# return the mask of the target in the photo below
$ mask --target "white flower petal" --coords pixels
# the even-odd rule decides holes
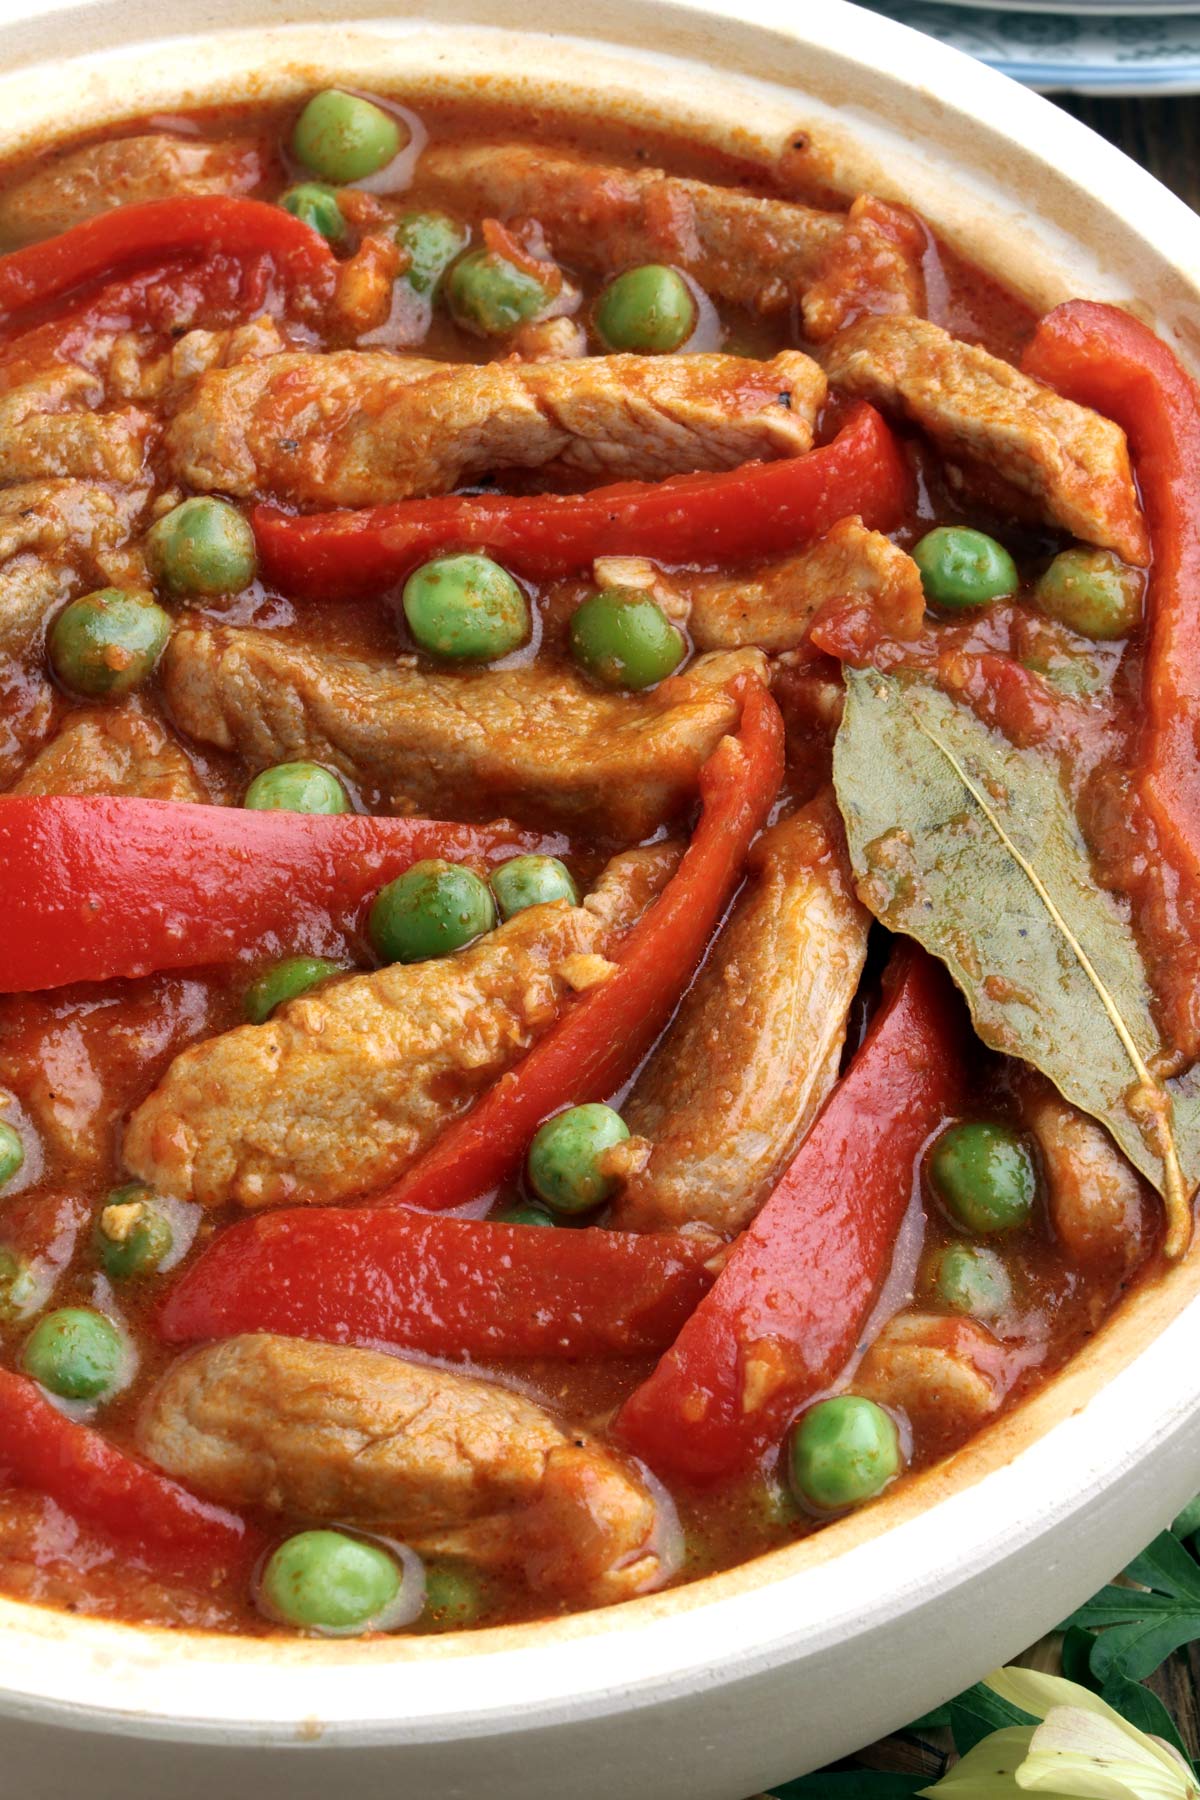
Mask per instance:
[[[1171,1758],[1164,1761],[1157,1746],[1115,1714],[1100,1718],[1092,1708],[1055,1705],[1034,1732],[1028,1754],[1016,1772],[1015,1780],[1019,1791],[1071,1796],[1073,1800],[1190,1800],[1196,1791],[1182,1767]]]
[[[1190,1781],[1195,1782],[1190,1767],[1186,1760],[1174,1746],[1158,1736],[1151,1734],[1150,1741],[1162,1750],[1182,1769]]]
[[[935,1784],[921,1791],[921,1795],[936,1796],[938,1800],[1021,1800],[1022,1790],[1016,1785],[1015,1772],[1027,1755],[1034,1735],[1034,1726],[1004,1728],[986,1737]]]
[[[1124,1725],[1124,1721],[1109,1705],[1089,1690],[1064,1678],[1016,1666],[1009,1666],[997,1670],[985,1678],[985,1684],[1004,1699],[1040,1720],[1054,1707],[1066,1706],[1093,1713],[1097,1716]]]
[[[1006,1700],[1039,1718],[1046,1719],[1052,1709],[1065,1708],[1077,1713],[1086,1713],[1103,1725],[1118,1730],[1126,1740],[1123,1755],[1132,1754],[1135,1744],[1143,1756],[1157,1763],[1178,1781],[1180,1772],[1179,1759],[1169,1746],[1141,1731],[1090,1690],[1068,1680],[1017,1667],[1005,1667],[986,1677],[986,1685]],[[1192,1795],[1196,1791],[1193,1785],[1165,1791]]]

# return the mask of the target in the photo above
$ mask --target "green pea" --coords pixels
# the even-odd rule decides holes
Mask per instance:
[[[351,810],[349,798],[342,784],[332,772],[317,764],[301,761],[274,766],[261,772],[248,786],[243,805],[252,810],[280,810],[303,813],[331,815],[345,814]]]
[[[402,1573],[395,1559],[380,1547],[331,1529],[312,1529],[289,1538],[272,1553],[261,1576],[261,1591],[271,1613],[290,1626],[336,1635],[350,1635],[371,1628],[397,1599],[402,1585]]]
[[[493,660],[519,647],[530,634],[530,611],[525,595],[511,575],[489,557],[471,552],[435,558],[416,569],[405,582],[402,598],[403,610],[414,640],[427,653],[444,660]]]
[[[91,698],[118,697],[128,693],[150,676],[171,634],[171,619],[148,592],[110,587],[89,593],[68,604],[53,621],[48,636],[48,656],[55,676],[68,691]]]
[[[273,964],[251,984],[245,995],[244,1008],[247,1021],[256,1024],[263,1024],[277,1007],[305,993],[334,975],[345,972],[343,966],[329,959],[299,954]]]
[[[539,1227],[554,1226],[556,1222],[552,1215],[547,1209],[532,1202],[514,1204],[493,1215],[493,1222]]]
[[[1037,1174],[1031,1150],[1023,1138],[1007,1126],[981,1119],[952,1124],[939,1136],[930,1153],[928,1168],[932,1188],[951,1219],[965,1230],[982,1236],[1007,1231],[1027,1223],[1037,1189]]]
[[[647,264],[625,271],[608,284],[597,299],[593,314],[595,329],[607,350],[647,354],[676,352],[696,330],[698,311],[694,296],[684,278],[674,269],[662,264]]]
[[[396,119],[372,102],[335,88],[318,93],[305,105],[292,134],[291,147],[296,158],[315,173],[334,183],[350,183],[372,175],[390,163],[402,147],[401,127]]]
[[[996,1318],[1006,1311],[1012,1300],[1011,1282],[1002,1259],[994,1252],[983,1247],[962,1244],[945,1247],[937,1256],[931,1270],[931,1283],[938,1301],[952,1311],[982,1319]]]
[[[1020,583],[1015,563],[1005,547],[981,531],[959,526],[939,526],[925,534],[911,552],[920,570],[926,600],[948,609],[976,607],[1015,593]]]
[[[446,1564],[435,1564],[426,1566],[424,1618],[428,1623],[445,1630],[462,1629],[474,1623],[483,1609],[484,1599],[478,1579],[468,1570]]]
[[[485,881],[465,867],[436,858],[419,862],[380,890],[371,908],[368,923],[369,937],[379,957],[386,962],[412,963],[448,954],[461,948],[495,926],[495,909],[491,893]]]
[[[281,196],[279,203],[283,208],[309,226],[331,243],[338,243],[346,236],[347,223],[338,203],[336,189],[322,183],[303,183],[290,189]]]
[[[528,1172],[531,1185],[542,1200],[555,1211],[569,1214],[589,1210],[612,1196],[620,1183],[602,1171],[599,1163],[603,1153],[631,1136],[619,1114],[604,1104],[592,1103],[574,1107],[546,1121],[533,1137],[528,1156]]]
[[[495,251],[478,249],[463,256],[453,265],[445,279],[444,290],[446,303],[453,319],[463,329],[480,337],[501,337],[540,314],[549,303],[551,296],[544,282],[535,275],[511,262]]]
[[[470,241],[470,228],[447,215],[436,211],[411,211],[400,216],[395,229],[396,241],[409,253],[409,266],[403,278],[417,295],[432,297],[436,295],[446,271]]]
[[[111,1320],[88,1308],[68,1307],[52,1311],[38,1322],[24,1344],[20,1361],[26,1373],[52,1393],[65,1399],[94,1400],[104,1397],[117,1386],[126,1354],[124,1339]]]
[[[153,1273],[170,1254],[174,1244],[174,1234],[170,1219],[156,1204],[153,1190],[144,1184],[131,1182],[111,1191],[97,1222],[96,1238],[99,1257],[106,1274],[114,1280],[125,1280]]]
[[[173,594],[223,595],[240,592],[253,581],[257,568],[255,539],[251,526],[239,510],[229,502],[198,495],[181,503],[157,521],[148,534],[146,542],[148,561],[157,578]]]
[[[1110,550],[1078,547],[1057,554],[1036,583],[1032,596],[1043,612],[1078,633],[1101,641],[1123,638],[1136,628],[1142,617],[1144,577],[1141,571],[1126,564]]]
[[[17,1174],[23,1165],[25,1156],[24,1145],[19,1133],[7,1122],[0,1122],[0,1188],[10,1182]]]
[[[876,1496],[902,1471],[903,1457],[897,1426],[890,1414],[868,1398],[846,1393],[817,1403],[799,1419],[788,1438],[787,1461],[790,1484],[799,1502],[818,1512],[833,1512],[856,1506]]]
[[[601,591],[583,601],[570,619],[570,645],[576,661],[606,687],[642,690],[661,681],[680,665],[686,653],[686,641],[652,598],[639,590],[614,588]]]
[[[43,1304],[50,1290],[44,1271],[40,1272],[25,1258],[7,1247],[0,1247],[0,1323],[10,1324],[27,1318]]]
[[[565,900],[574,907],[579,903],[578,889],[567,868],[558,858],[538,855],[521,855],[505,862],[492,872],[491,885],[501,916],[505,921],[526,908],[558,900]]]

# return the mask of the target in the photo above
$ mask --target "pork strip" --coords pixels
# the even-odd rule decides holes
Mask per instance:
[[[276,634],[185,625],[175,631],[163,659],[163,689],[174,720],[187,735],[224,750],[234,750],[257,768],[306,757],[335,766],[357,783],[382,794],[395,811],[515,817],[549,827],[598,830],[626,842],[637,840],[687,809],[695,794],[699,767],[737,720],[737,706],[725,687],[737,673],[765,673],[764,659],[752,649],[705,658],[645,695],[600,693],[570,670],[537,664],[473,674],[430,673],[411,666],[360,661],[286,642]]]
[[[155,1090],[133,1113],[125,1138],[124,1159],[132,1171],[165,1192],[210,1206],[233,1200],[249,1208],[282,1202],[330,1202],[394,1180],[453,1118],[459,1115],[549,1028],[572,992],[607,979],[614,967],[604,955],[617,933],[597,912],[561,901],[526,909],[458,954],[335,980],[283,1007],[262,1025],[244,1025],[195,1045],[176,1058]]]
[[[85,219],[126,204],[181,195],[242,194],[257,186],[263,175],[263,159],[258,143],[245,137],[214,142],[162,133],[147,133],[93,145],[46,160],[34,175],[0,195],[0,239],[10,246],[61,233]]]
[[[611,271],[647,262],[666,262],[689,272],[712,298],[770,313],[785,309],[820,271],[825,253],[843,229],[840,215],[645,168],[634,170],[597,162],[566,149],[519,141],[475,142],[433,143],[422,153],[416,178],[422,195],[472,217],[533,217],[541,225],[555,253],[576,266]]]
[[[921,314],[925,307],[925,290],[922,261],[929,240],[927,229],[914,212],[867,195],[854,200],[839,233],[826,250],[817,278],[804,295],[802,310],[807,337],[821,343],[859,318],[870,315]]]
[[[1000,1407],[1020,1368],[1020,1359],[978,1321],[905,1309],[892,1317],[871,1344],[853,1376],[853,1390],[902,1415],[911,1427],[918,1452],[925,1458],[948,1453],[977,1431]]]
[[[125,543],[148,501],[150,489],[109,489],[97,483],[70,479],[25,482],[0,491],[0,563],[31,550],[43,557],[72,557],[84,573],[103,579],[105,554]]]
[[[99,585],[119,576],[124,545],[146,506],[148,489],[110,489],[92,482],[69,480],[26,481],[0,491],[0,787],[11,781],[29,754],[44,742],[62,705],[44,667],[43,645],[47,624],[61,605],[86,585]]]
[[[53,364],[30,380],[0,393],[0,484],[66,477],[84,481],[109,481],[128,486],[142,479],[148,449],[157,432],[156,421],[132,405],[102,412],[105,395],[104,383],[92,372],[71,364]]]
[[[915,635],[925,614],[925,600],[920,574],[913,559],[878,532],[866,529],[857,517],[841,520],[805,551],[742,576],[703,574],[678,578],[687,606],[687,624],[698,650],[730,649],[753,644],[771,654],[801,646],[818,609],[829,600],[858,596],[869,601],[888,630],[903,638]]]
[[[1128,1274],[1144,1260],[1153,1242],[1154,1215],[1148,1189],[1102,1125],[1060,1097],[1048,1081],[1030,1071],[1021,1075],[1021,1102],[1023,1117],[1036,1140],[1045,1174],[1049,1215],[1054,1234],[1074,1264]]]
[[[133,331],[110,334],[106,345],[95,338],[82,350],[91,369],[103,380],[109,401],[161,401],[169,411],[177,407],[198,376],[211,370],[230,367],[282,353],[290,347],[273,318],[265,314],[242,325],[213,329],[198,327],[188,331],[164,351],[157,336]]]
[[[1125,435],[1115,423],[1062,397],[981,348],[957,340],[931,322],[914,318],[867,318],[846,329],[829,346],[825,366],[832,385],[898,411],[929,434],[942,451],[1032,497],[1045,519],[1089,543],[1112,549],[1130,563],[1145,564],[1149,555],[1147,528],[1135,491]]]
[[[566,1431],[543,1408],[518,1393],[483,1380],[371,1351],[256,1333],[226,1340],[175,1363],[149,1399],[138,1422],[138,1443],[145,1456],[202,1494],[228,1505],[264,1507],[307,1517],[389,1529],[423,1548],[449,1543],[451,1551],[521,1568],[541,1592],[588,1594],[598,1603],[653,1587],[664,1572],[655,1544],[656,1506],[634,1469],[580,1431]]]
[[[748,460],[792,455],[808,450],[826,381],[818,366],[798,351],[782,351],[767,363],[721,355],[591,357],[560,361],[440,365],[373,352],[344,351],[327,354],[291,353],[203,375],[167,429],[167,449],[174,477],[191,488],[248,497],[267,492],[307,506],[360,506],[440,493],[491,470],[530,468],[589,483],[729,468]]]
[[[27,795],[89,795],[130,796],[180,802],[205,802],[209,797],[186,753],[158,719],[134,702],[109,708],[69,713],[56,736],[37,753],[11,791]]]
[[[78,579],[71,566],[29,553],[12,557],[0,567],[0,786],[10,783],[31,751],[45,739],[60,707],[59,698],[45,671],[42,649],[47,621],[78,588]]]
[[[698,1220],[729,1237],[747,1226],[836,1080],[848,1013],[863,965],[869,919],[854,893],[839,824],[830,801],[822,798],[767,831],[754,848],[750,878],[696,983],[621,1111],[632,1133],[653,1145],[647,1164],[630,1178],[614,1202],[612,1221],[619,1228],[662,1231]]]

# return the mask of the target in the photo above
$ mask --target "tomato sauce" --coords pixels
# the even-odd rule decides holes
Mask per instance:
[[[0,997],[0,1081],[26,1160],[0,1197],[0,1364],[19,1369],[32,1327],[46,1308],[82,1308],[118,1318],[136,1364],[134,1376],[97,1406],[62,1403],[130,1457],[145,1457],[138,1418],[181,1350],[160,1336],[163,1299],[246,1209],[240,1201],[181,1202],[172,1261],[140,1280],[113,1280],[97,1254],[98,1214],[130,1177],[121,1157],[126,1123],[183,1051],[243,1024],[246,990],[278,960],[280,946],[249,945],[233,963]],[[893,418],[912,478],[912,503],[889,539],[906,553],[935,525],[964,525],[1000,536],[1019,567],[1019,589],[977,612],[930,616],[914,640],[891,638],[868,600],[842,596],[821,615],[820,648],[797,646],[778,659],[773,690],[787,729],[787,771],[772,817],[785,817],[826,790],[841,698],[838,660],[924,675],[1013,740],[1053,753],[1090,837],[1099,878],[1124,893],[1137,886],[1147,847],[1131,843],[1125,801],[1141,723],[1142,636],[1090,643],[1040,611],[1032,590],[1049,560],[1071,540],[1008,487],[974,484],[915,427]],[[964,1324],[937,1284],[943,1256],[964,1240],[930,1183],[927,1145],[902,1175],[907,1213],[869,1319],[832,1389],[852,1393],[864,1370],[893,1398],[908,1472],[930,1465],[1050,1376],[1093,1335],[1132,1284],[1158,1265],[1159,1206],[1148,1185],[1123,1164],[1127,1214],[1083,1259],[1069,1234],[1087,1200],[1083,1185],[1068,1192],[1033,1118],[1042,1079],[971,1040],[965,1113],[1005,1128],[1029,1146],[1038,1194],[1025,1219],[995,1242],[1005,1284],[988,1318]],[[183,378],[169,359],[188,332],[226,330],[261,310],[287,322],[293,351],[393,350],[450,365],[484,364],[510,355],[509,341],[476,336],[437,306],[418,342],[405,341],[395,307],[366,331],[351,330],[352,312],[290,319],[266,261],[256,273],[236,260],[134,271],[6,323],[0,348],[0,402],[64,364],[108,369],[104,407],[132,406],[155,422],[172,415]],[[198,1586],[167,1578],[61,1504],[14,1481],[0,1489],[0,1590],[79,1612],[258,1635],[280,1629],[242,1570]],[[750,195],[829,204],[810,146],[795,146],[776,173],[698,144],[553,115],[447,102],[421,104],[419,122],[433,146],[510,136],[634,171],[649,167]],[[365,599],[305,597],[256,576],[232,595],[191,595],[184,606],[191,624],[252,633],[321,657],[428,672],[438,667],[406,627],[397,587]],[[716,1485],[669,1479],[682,1547],[668,1579],[686,1582],[820,1530],[826,1515],[794,1498],[776,1441],[754,1462]],[[480,1371],[624,1456],[615,1416],[656,1366],[653,1354],[592,1360],[499,1358]],[[1018,363],[1037,323],[1024,302],[928,232],[921,268],[929,318],[961,340]],[[254,105],[136,120],[68,147],[71,153],[118,138],[165,132],[199,144],[247,140],[258,158],[254,197],[271,201],[307,177],[288,146],[297,110]],[[47,675],[40,626],[6,657],[0,675],[0,787],[18,781],[36,749],[96,705]],[[140,532],[184,497],[164,434],[153,430],[143,476],[152,497],[141,527],[104,552],[69,542],[40,554],[56,568],[53,606],[84,588],[146,580]],[[502,667],[572,670],[572,621],[593,580],[582,570],[523,583],[533,625]],[[588,1603],[538,1591],[509,1566],[475,1570],[469,1616],[429,1604],[408,1630],[529,1620]],[[710,348],[760,361],[808,343],[797,305],[772,312],[705,298]],[[189,764],[208,804],[240,805],[256,765],[217,733],[186,745]],[[1183,899],[1140,924],[1164,1015],[1173,1015],[1171,958],[1180,938],[1200,939]],[[349,243],[389,231],[399,209],[425,205],[420,159],[403,194],[346,189]],[[299,946],[361,973],[377,963],[365,914],[331,921],[321,942]],[[600,827],[568,834],[564,858],[581,893],[591,888],[620,839]],[[467,484],[467,492],[573,491],[586,484],[554,470],[520,468]],[[341,771],[349,807],[371,814],[407,809],[385,778]],[[447,780],[441,816],[475,822],[493,816],[486,787]],[[491,1217],[538,1200],[521,1175],[463,1206],[463,1216]],[[849,1027],[844,1070],[876,1009],[879,927]],[[251,1503],[241,1510],[268,1545],[314,1521]],[[567,266],[582,320],[615,272]],[[0,178],[0,221],[44,161],[12,163]],[[815,422],[816,442],[829,444],[850,410],[846,395],[832,389]],[[113,340],[125,335],[140,372],[123,397],[113,387]],[[178,739],[162,688],[151,678],[139,702]],[[448,1110],[476,1095],[461,1075],[445,1081]],[[895,1316],[917,1321],[907,1348],[884,1335]],[[973,1361],[954,1348],[965,1330],[990,1346]],[[660,253],[670,263],[676,225],[664,217]],[[378,271],[362,263],[368,305]],[[697,572],[664,570],[667,586]]]

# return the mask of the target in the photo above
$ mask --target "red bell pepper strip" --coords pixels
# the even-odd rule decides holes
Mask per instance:
[[[563,840],[503,825],[473,826],[420,819],[309,815],[130,798],[9,796],[0,800],[0,992],[19,992],[239,959],[248,954],[316,948],[315,939],[328,933],[330,913],[345,913],[416,861],[431,856],[490,865],[524,850],[564,849]]]
[[[914,1162],[932,1131],[959,1106],[966,1035],[963,1011],[942,968],[912,945],[897,949],[885,979],[885,997],[856,1056],[760,1214],[738,1242],[714,1286],[653,1372],[626,1401],[616,1419],[619,1437],[657,1471],[708,1483],[746,1468],[773,1443],[806,1400],[830,1384],[849,1357],[887,1272],[896,1236],[912,1195]]]
[[[738,736],[723,738],[700,772],[702,815],[678,869],[662,895],[630,932],[613,976],[578,1000],[518,1064],[491,1087],[470,1111],[449,1126],[397,1184],[372,1198],[381,1204],[406,1204],[434,1210],[451,1209],[488,1192],[518,1169],[533,1134],[543,1119],[568,1105],[602,1099],[614,1093],[628,1080],[670,1018],[738,881],[749,845],[767,818],[784,773],[783,721],[768,691],[758,680],[741,678],[742,717]]]
[[[0,329],[0,382],[6,391],[41,374],[49,361],[86,360],[88,348],[99,333],[148,330],[172,340],[197,326],[215,330],[267,314],[276,317],[287,313],[290,296],[280,281],[273,257],[261,252],[252,256],[212,255],[199,262],[170,262],[144,266],[19,315]]]
[[[133,1458],[86,1425],[67,1418],[52,1405],[35,1383],[12,1371],[0,1370],[0,1478],[45,1494],[76,1519],[112,1541],[121,1553],[163,1574],[180,1576],[209,1587],[214,1578],[248,1567],[260,1548],[259,1534],[236,1514],[197,1498],[178,1483]]]
[[[443,1356],[599,1357],[659,1350],[666,1347],[713,1279],[704,1265],[714,1246],[667,1233],[639,1235],[594,1229],[569,1231],[421,1214],[398,1208],[296,1208],[244,1220],[222,1232],[172,1289],[160,1313],[160,1332],[170,1342],[210,1339],[258,1329],[343,1343],[383,1343]]]
[[[1149,589],[1149,638],[1143,676],[1141,743],[1137,787],[1156,829],[1161,850],[1194,896],[1200,893],[1200,391],[1169,348],[1140,321],[1119,309],[1092,302],[1072,301],[1058,307],[1041,320],[1023,358],[1026,371],[1077,402],[1091,406],[1119,423],[1127,434],[1150,531],[1153,558]]]
[[[400,580],[419,560],[449,548],[485,549],[528,578],[551,578],[586,568],[598,555],[629,554],[652,557],[669,564],[730,562],[792,551],[849,514],[860,514],[866,524],[886,531],[901,521],[911,492],[911,476],[897,442],[879,414],[866,404],[856,407],[832,442],[805,455],[769,463],[749,463],[728,472],[675,476],[657,483],[625,482],[574,495],[438,497],[359,510],[295,517],[262,505],[252,515],[265,575],[287,592],[299,595],[367,595]]]
[[[256,200],[224,196],[199,196],[148,201],[119,207],[86,220],[63,233],[0,257],[0,324],[17,313],[55,299],[87,283],[131,266],[173,257],[202,259],[226,255],[257,256],[268,251],[273,257],[284,280],[300,294],[320,301],[332,295],[337,265],[326,241],[312,228],[282,209]]]

